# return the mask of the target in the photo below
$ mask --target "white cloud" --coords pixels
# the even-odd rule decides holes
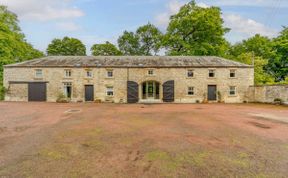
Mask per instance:
[[[259,34],[270,37],[277,35],[277,30],[267,27],[263,24],[256,21],[252,19],[248,19],[243,17],[239,15],[231,14],[225,14],[224,13],[223,18],[225,22],[225,26],[226,26],[232,29],[231,31],[234,32],[242,33],[244,36],[249,37],[256,35],[254,34]]]
[[[215,1],[212,1],[213,3],[213,5],[222,6],[246,6],[269,7],[288,7],[288,1],[286,0],[219,0]],[[211,2],[211,0],[206,0],[210,2]]]
[[[20,19],[29,20],[45,21],[61,19],[67,19],[80,17],[84,15],[83,11],[82,11],[76,7],[71,6],[72,0],[61,0],[63,1],[55,0],[0,0],[0,4],[8,6],[9,10],[10,10],[14,12],[18,15]]]
[[[62,23],[57,23],[56,25],[60,30],[69,31],[77,31],[81,29],[81,27],[73,22],[60,22]]]
[[[166,8],[168,9],[166,11],[159,14],[155,17],[155,21],[156,25],[162,28],[166,28],[170,20],[170,16],[176,14],[185,3],[181,2],[178,0],[173,0],[168,3]]]

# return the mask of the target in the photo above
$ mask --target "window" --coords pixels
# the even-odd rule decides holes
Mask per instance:
[[[88,78],[92,78],[93,77],[93,73],[92,70],[86,70],[86,77]]]
[[[209,70],[209,76],[210,78],[214,78],[215,76],[215,70]]]
[[[230,86],[229,89],[229,95],[231,96],[235,96],[236,94],[236,87],[234,86]]]
[[[194,87],[188,87],[188,95],[192,96],[193,94],[194,96]]]
[[[194,71],[192,70],[188,70],[187,73],[187,77],[189,78],[193,78],[194,76]]]
[[[154,70],[150,69],[149,71],[148,69],[148,75],[154,75]]]
[[[230,78],[235,78],[236,76],[236,70],[230,70]]]
[[[68,98],[71,98],[72,94],[72,83],[68,82],[64,82],[66,83],[63,83],[64,87],[64,96]]]
[[[72,71],[68,69],[69,70],[65,70],[65,76],[66,78],[70,78],[72,75]]]
[[[42,78],[43,76],[42,69],[36,69],[35,72],[35,77],[38,78]]]
[[[109,78],[113,78],[113,70],[107,70],[107,77]]]
[[[109,96],[114,96],[114,91],[113,87],[106,87],[106,95]]]

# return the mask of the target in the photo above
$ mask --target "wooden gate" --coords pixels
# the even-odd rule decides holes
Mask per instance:
[[[139,87],[137,83],[132,81],[128,81],[127,84],[127,102],[130,103],[137,103],[139,100]]]
[[[163,84],[163,101],[166,102],[174,102],[174,80],[170,80],[172,81],[168,81]]]

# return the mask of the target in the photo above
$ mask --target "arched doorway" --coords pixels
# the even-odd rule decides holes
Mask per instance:
[[[142,99],[148,99],[146,100],[153,99],[160,99],[160,83],[155,81],[147,81],[142,83]]]

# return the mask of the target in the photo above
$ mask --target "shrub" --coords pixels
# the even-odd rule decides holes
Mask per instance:
[[[69,99],[62,93],[60,93],[57,98],[56,102],[61,103],[65,103],[69,102]]]

